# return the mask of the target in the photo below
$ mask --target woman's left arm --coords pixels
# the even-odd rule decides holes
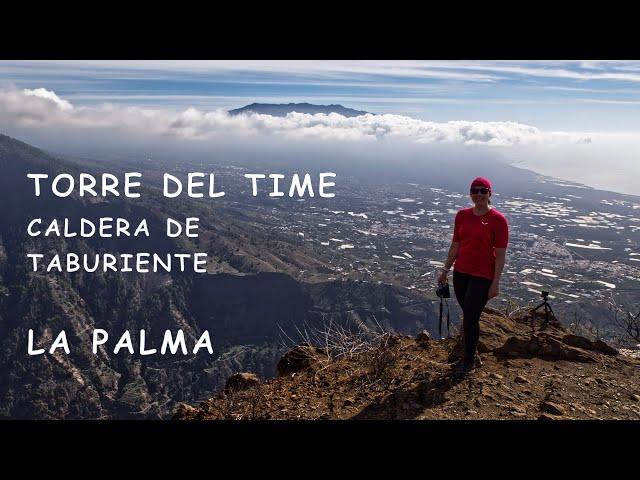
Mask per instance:
[[[488,295],[488,299],[494,298],[499,295],[499,284],[501,275],[505,264],[506,256],[506,248],[495,248],[495,252],[496,256],[495,261],[495,269],[494,278],[489,290]]]

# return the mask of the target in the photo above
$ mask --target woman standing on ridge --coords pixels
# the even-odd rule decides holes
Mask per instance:
[[[499,295],[499,282],[505,262],[508,239],[508,223],[504,215],[490,205],[490,198],[492,193],[490,180],[479,176],[471,182],[470,193],[474,206],[459,210],[456,215],[453,237],[446,261],[438,277],[438,281],[443,284],[448,282],[448,272],[455,263],[453,278],[455,296],[463,311],[464,351],[461,367],[464,374],[481,364],[477,349],[480,331],[479,322],[480,316],[488,300]]]

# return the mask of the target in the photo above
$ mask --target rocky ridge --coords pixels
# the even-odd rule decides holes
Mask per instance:
[[[465,377],[455,377],[453,367],[461,348],[460,337],[433,341],[425,331],[416,337],[389,334],[379,335],[373,343],[353,354],[336,354],[335,348],[306,345],[298,346],[284,356],[278,364],[279,377],[262,382],[251,381],[244,389],[222,392],[197,406],[180,405],[173,418],[182,420],[209,419],[380,419],[389,420],[434,419],[640,419],[640,360],[624,355],[603,342],[571,334],[553,316],[546,325],[542,315],[528,313],[512,318],[487,307],[481,317],[481,335],[479,350],[483,365]]]

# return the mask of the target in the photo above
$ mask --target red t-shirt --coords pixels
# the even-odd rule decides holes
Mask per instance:
[[[454,265],[454,270],[464,273],[493,280],[495,269],[495,248],[506,248],[508,241],[508,223],[503,214],[492,208],[484,215],[478,216],[473,213],[473,207],[458,210],[455,219],[453,242],[460,242],[458,253]]]

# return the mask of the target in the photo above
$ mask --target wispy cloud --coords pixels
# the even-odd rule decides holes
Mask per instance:
[[[591,68],[584,68],[582,62],[563,62],[564,68],[559,67],[558,65],[541,62],[537,66],[529,65],[523,65],[505,62],[494,62],[456,63],[444,62],[446,63],[430,64],[430,68],[452,68],[458,70],[469,70],[477,72],[487,72],[504,74],[515,74],[520,76],[533,77],[567,79],[585,81],[615,81],[640,82],[640,69],[633,65],[625,64],[621,65],[614,62],[607,64],[610,70],[604,71],[600,69],[595,71]]]
[[[297,77],[312,80],[328,82],[333,81],[362,81],[370,77],[408,78],[419,79],[450,80],[469,82],[491,82],[499,80],[500,76],[484,73],[459,72],[454,68],[435,68],[431,65],[417,61],[320,61],[316,60],[280,61],[256,61],[236,60],[214,61],[46,61],[0,62],[0,66],[5,74],[52,76],[65,72],[67,77],[78,75],[92,76],[99,73],[99,77],[126,80],[140,79],[155,80],[174,78],[178,75],[190,74],[190,80],[198,80],[199,77],[232,75],[238,78],[239,74],[285,75],[290,79]],[[259,77],[254,80],[263,81]]]
[[[620,99],[622,100],[610,99],[600,99],[587,98],[583,99],[579,99],[578,101],[586,103],[604,104],[619,105],[636,105],[640,104],[640,100],[626,100]]]
[[[74,74],[90,74],[98,71],[105,75],[127,79],[138,78],[160,78],[163,74],[186,73],[206,75],[217,74],[235,74],[246,72],[272,73],[305,76],[328,79],[361,79],[365,76],[419,78],[432,78],[470,82],[491,82],[508,79],[510,74],[537,77],[562,78],[580,80],[617,80],[635,82],[640,81],[640,63],[633,61],[533,61],[525,62],[503,61],[415,61],[393,60],[340,61],[324,60],[272,61],[265,60],[185,61],[160,60],[156,61],[54,61],[2,62],[5,72],[32,74],[36,71],[43,73],[57,73],[64,68],[70,77]]]

